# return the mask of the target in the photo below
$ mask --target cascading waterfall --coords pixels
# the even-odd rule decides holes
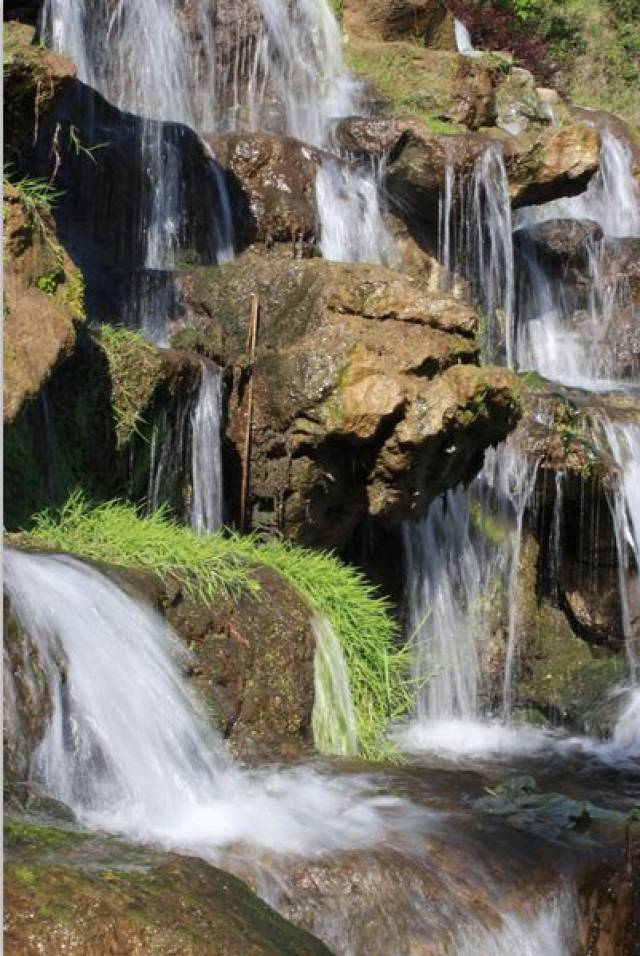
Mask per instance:
[[[614,479],[610,499],[618,561],[619,585],[623,628],[630,674],[634,683],[640,676],[640,649],[633,630],[631,618],[633,609],[636,614],[640,614],[640,424],[630,423],[617,423],[603,418],[600,422],[608,447],[618,468],[618,474]]]
[[[462,55],[469,56],[478,56],[479,52],[473,46],[470,33],[466,26],[460,20],[454,19],[454,33],[457,51]]]
[[[223,522],[223,489],[221,439],[222,379],[220,372],[204,360],[201,364],[201,380],[197,398],[190,416],[192,461],[191,465],[192,483],[191,524],[195,531],[199,533],[218,531]]]
[[[616,275],[615,262],[616,251],[610,239],[640,236],[640,195],[632,171],[632,160],[629,150],[609,131],[603,130],[600,167],[584,194],[518,210],[514,219],[520,246],[517,336],[517,362],[521,369],[533,369],[555,381],[587,388],[616,388],[615,347],[607,343],[616,310],[625,304],[626,288]],[[599,225],[604,238],[587,238],[584,244],[588,281],[588,290],[578,289],[565,274],[559,274],[541,259],[529,234],[538,224],[553,220],[580,220]],[[613,267],[605,268],[607,258],[613,261]]]
[[[456,273],[468,278],[484,317],[485,325],[482,336],[482,352],[485,361],[494,361],[502,356],[510,367],[514,359],[515,270],[512,237],[511,209],[506,168],[500,147],[492,144],[478,157],[471,176],[465,176],[457,183],[453,166],[446,165],[439,209],[439,259],[443,268],[442,285],[445,289],[450,286]]]
[[[312,620],[312,626],[316,639],[316,650],[314,658],[314,706],[312,722],[315,746],[323,753],[347,756],[356,756],[358,752],[358,745],[355,713],[351,696],[346,665],[340,642],[329,621],[324,617],[316,615]]]
[[[485,467],[467,491],[460,487],[436,500],[420,524],[405,524],[403,529],[407,570],[408,630],[417,644],[416,679],[427,683],[417,699],[417,720],[430,722],[435,733],[439,733],[443,724],[460,719],[470,721],[486,715],[487,707],[481,703],[480,686],[483,656],[502,615],[508,620],[502,709],[507,717],[511,707],[511,685],[517,633],[517,577],[525,509],[533,491],[537,468],[506,444],[487,453]]]
[[[34,643],[46,674],[52,709],[43,739],[33,755],[32,775],[44,792],[68,804],[83,824],[145,840],[158,841],[213,857],[217,848],[242,840],[281,853],[312,853],[339,847],[371,846],[382,837],[387,824],[377,806],[411,809],[406,803],[366,797],[357,781],[326,780],[307,771],[255,774],[239,772],[228,760],[220,737],[208,724],[179,670],[189,662],[187,653],[158,613],[128,595],[106,576],[70,556],[36,555],[7,550],[5,554],[5,584],[13,613]]]
[[[316,179],[316,196],[321,225],[320,248],[324,259],[346,262],[372,262],[388,265],[392,263],[394,255],[394,245],[383,220],[379,202],[378,185],[375,176],[371,173],[349,168],[334,160],[327,160],[319,167]]]

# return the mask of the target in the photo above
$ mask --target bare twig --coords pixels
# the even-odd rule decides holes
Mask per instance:
[[[247,414],[245,438],[241,482],[240,520],[240,531],[244,532],[246,524],[247,505],[249,486],[253,407],[253,378],[258,329],[259,311],[259,303],[257,295],[252,294],[251,299],[250,328],[247,342],[249,354],[249,376],[247,407]]]

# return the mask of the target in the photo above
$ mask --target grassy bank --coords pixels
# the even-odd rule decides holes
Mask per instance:
[[[146,517],[131,506],[116,501],[91,507],[80,495],[73,495],[61,510],[45,512],[36,517],[30,537],[44,547],[68,551],[87,558],[129,568],[141,568],[179,581],[185,592],[196,600],[211,601],[224,590],[234,597],[247,590],[259,596],[259,585],[252,571],[264,565],[278,572],[301,596],[313,611],[326,615],[343,647],[356,716],[361,756],[374,759],[390,755],[383,737],[387,722],[409,709],[411,698],[407,652],[397,646],[398,628],[387,603],[358,571],[327,552],[310,551],[279,541],[264,542],[253,536],[225,535],[197,536],[188,528],[175,524],[159,512]]]

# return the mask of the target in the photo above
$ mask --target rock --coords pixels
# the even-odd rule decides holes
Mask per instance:
[[[11,21],[4,25],[4,138],[8,162],[14,163],[23,143],[34,140],[44,119],[57,105],[73,86],[76,72],[74,65],[66,57],[35,45],[35,29],[23,23]]]
[[[13,422],[27,401],[35,396],[60,362],[72,352],[76,336],[76,323],[83,318],[83,279],[57,240],[49,205],[46,200],[41,202],[21,193],[26,187],[17,188],[7,183],[4,192],[4,253],[6,261],[4,311],[4,423]]]
[[[495,100],[496,126],[513,136],[520,136],[533,125],[550,122],[549,108],[544,106],[538,94],[534,78],[530,72],[514,66],[496,87]]]
[[[3,784],[5,801],[9,799],[21,804],[29,795],[29,772],[32,754],[43,735],[50,714],[51,704],[48,693],[46,677],[35,646],[12,615],[10,603],[5,596],[3,607],[3,763],[4,773]]]
[[[599,136],[594,128],[575,124],[569,127],[544,129],[533,137],[513,138],[497,129],[449,134],[433,131],[415,119],[344,119],[336,125],[335,135],[340,146],[360,154],[388,154],[385,182],[392,209],[403,221],[416,220],[430,224],[432,232],[437,222],[439,201],[447,166],[455,171],[454,193],[459,194],[466,177],[471,174],[478,159],[489,146],[499,143],[505,160],[512,203],[515,207],[575,194],[583,190],[599,164]]]
[[[289,242],[295,254],[312,254],[315,248],[318,226],[315,189],[316,173],[323,160],[329,158],[328,154],[291,138],[260,133],[205,135],[204,139],[225,173],[238,249],[258,241],[268,246],[275,242]]]
[[[71,953],[126,953],[135,956],[237,956],[241,953],[253,956],[321,956],[330,952],[320,941],[286,921],[262,901],[239,879],[197,859],[136,846],[101,834],[54,826],[43,826],[28,820],[5,821],[5,927],[4,944],[6,956],[35,956],[45,951],[52,956]]]
[[[576,195],[584,190],[590,178],[598,169],[600,157],[600,139],[598,131],[595,127],[582,123],[574,123],[564,127],[551,127],[544,130],[533,144],[523,144],[506,158],[511,199],[514,207],[546,202],[564,196]]]
[[[534,245],[539,256],[554,265],[566,268],[573,262],[584,262],[586,247],[602,239],[603,233],[599,224],[591,220],[556,219],[540,223],[523,230],[516,230],[513,237],[516,244],[521,240],[530,242]]]
[[[187,675],[213,720],[228,739],[234,752],[244,757],[267,753],[273,758],[278,752],[290,756],[302,746],[312,744],[311,719],[314,700],[314,668],[315,638],[310,625],[310,610],[297,593],[275,572],[263,568],[255,573],[261,589],[257,595],[246,594],[234,599],[224,595],[212,605],[195,601],[179,589],[156,585],[154,597],[169,623],[191,650],[194,662]]]
[[[421,286],[379,266],[337,264],[316,260],[293,261],[249,253],[217,270],[197,270],[183,283],[187,313],[174,326],[173,343],[200,349],[235,371],[227,434],[239,462],[245,439],[246,339],[250,292],[259,295],[261,317],[253,385],[255,399],[251,471],[253,521],[303,542],[341,548],[360,519],[371,509],[386,520],[394,522],[427,506],[431,496],[461,480],[478,466],[483,448],[505,436],[517,417],[517,400],[509,371],[476,367],[477,346],[469,334],[475,322],[467,307],[441,296],[430,302]],[[445,469],[439,456],[444,447],[448,449]],[[238,473],[227,486],[238,489]],[[427,472],[430,476],[428,488],[420,486]]]
[[[166,440],[171,441],[182,429],[200,382],[201,362],[196,356],[165,349],[157,349],[129,331],[112,329],[92,334],[81,326],[72,349],[54,370],[33,401],[28,401],[5,431],[5,527],[12,530],[28,527],[31,517],[42,508],[61,506],[73,489],[82,488],[89,496],[102,499],[122,495],[132,500],[146,499],[149,489],[152,450]],[[175,468],[166,469],[158,493],[178,518],[188,509],[190,490],[188,449],[184,442],[174,442]],[[42,354],[43,331],[39,332],[37,355]]]
[[[380,110],[390,117],[420,120],[440,131],[449,129],[453,131],[462,127],[473,129],[492,125],[495,117],[493,94],[498,72],[494,63],[483,58],[469,58],[444,49],[431,49],[415,43],[399,41],[382,42],[354,37],[346,47],[348,64],[356,75],[369,85],[368,99]]]
[[[384,40],[392,40],[407,37],[421,37],[426,47],[443,42],[442,29],[445,24],[450,22],[445,4],[440,0],[375,0],[371,3],[365,3],[360,0],[349,0],[344,9],[344,27],[349,37],[366,37]],[[453,30],[447,49],[455,49],[453,42]]]

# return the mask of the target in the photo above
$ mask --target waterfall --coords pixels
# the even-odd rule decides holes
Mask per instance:
[[[617,423],[601,417],[600,424],[610,451],[618,469],[618,474],[614,479],[610,500],[616,544],[622,619],[628,662],[632,679],[637,680],[640,673],[640,635],[635,635],[632,623],[632,607],[640,615],[640,423]]]
[[[145,244],[144,267],[151,270],[174,269],[184,217],[183,182],[186,161],[177,123],[200,129],[208,126],[213,114],[208,105],[216,100],[212,72],[203,77],[198,67],[202,57],[191,41],[175,5],[164,0],[97,0],[88,4],[81,0],[45,0],[41,18],[42,33],[55,49],[71,57],[78,69],[78,78],[123,111],[131,112],[141,118],[141,161],[144,210],[138,228]],[[226,188],[213,162],[206,167],[212,179],[212,195],[217,197],[216,209],[210,210],[208,252],[212,262],[230,258],[233,243]],[[214,0],[200,0],[197,33],[205,47],[204,61],[214,53],[213,27]],[[161,298],[141,301],[134,297],[128,309],[134,314],[158,312],[163,307]]]
[[[320,222],[320,247],[323,257],[328,260],[348,262],[370,262],[390,265],[394,255],[393,241],[384,223],[380,209],[378,183],[372,173],[345,167],[335,160],[327,160],[319,167],[316,179],[316,196]]]
[[[197,533],[218,531],[223,521],[223,494],[221,440],[222,378],[221,373],[204,360],[201,364],[201,380],[197,398],[190,416],[192,461],[192,488],[191,525]]]
[[[467,720],[480,718],[488,709],[479,701],[483,656],[502,615],[508,619],[504,674],[503,709],[509,716],[514,657],[516,653],[518,569],[525,509],[533,491],[537,468],[505,444],[487,453],[485,466],[468,490],[460,487],[436,500],[420,524],[405,524],[403,530],[407,571],[408,631],[417,643],[416,678],[425,684],[417,703],[417,718],[438,724],[460,718]]]
[[[84,825],[184,850],[218,863],[221,848],[245,843],[277,853],[311,855],[342,848],[373,847],[391,833],[425,822],[419,811],[406,801],[369,793],[367,781],[319,775],[303,768],[286,771],[240,771],[231,764],[218,733],[210,727],[180,672],[190,661],[187,652],[158,613],[126,593],[97,569],[65,555],[36,555],[5,550],[5,585],[12,613],[33,642],[45,671],[52,707],[44,735],[31,759],[31,775],[43,792],[66,803]]]
[[[462,55],[467,56],[477,56],[481,54],[473,46],[470,33],[466,26],[459,19],[454,19],[454,33],[457,51]]]
[[[615,377],[616,348],[608,339],[616,311],[625,304],[626,286],[616,277],[615,268],[604,268],[605,258],[615,259],[615,249],[606,239],[640,236],[640,196],[632,172],[632,160],[629,151],[606,129],[602,134],[600,169],[582,195],[520,210],[514,216],[519,238],[517,356],[519,368],[533,369],[556,381],[587,388],[616,387]],[[600,226],[605,239],[587,238],[584,244],[588,289],[580,289],[565,272],[560,273],[541,258],[528,232],[542,222],[556,220],[585,220]]]
[[[507,365],[512,366],[514,358],[515,269],[512,236],[511,208],[506,168],[500,146],[491,144],[477,160],[471,176],[465,175],[459,185],[460,196],[460,216],[454,216],[455,174],[451,164],[446,165],[439,207],[439,258],[443,268],[442,284],[446,289],[456,272],[468,278],[484,319],[482,342],[483,359],[490,362],[503,357]]]
[[[600,225],[604,234],[611,237],[627,237],[640,236],[640,191],[633,174],[633,159],[629,149],[608,130],[604,129],[601,134],[600,162],[598,171],[591,179],[586,190],[577,196],[555,200],[538,206],[520,208],[514,215],[514,227],[519,227],[556,219],[593,220]]]
[[[314,660],[314,692],[313,727],[314,741],[318,750],[323,753],[347,756],[357,756],[358,746],[355,714],[349,684],[346,664],[340,643],[329,621],[325,617],[317,616],[312,619],[312,626],[316,639],[316,650]]]

